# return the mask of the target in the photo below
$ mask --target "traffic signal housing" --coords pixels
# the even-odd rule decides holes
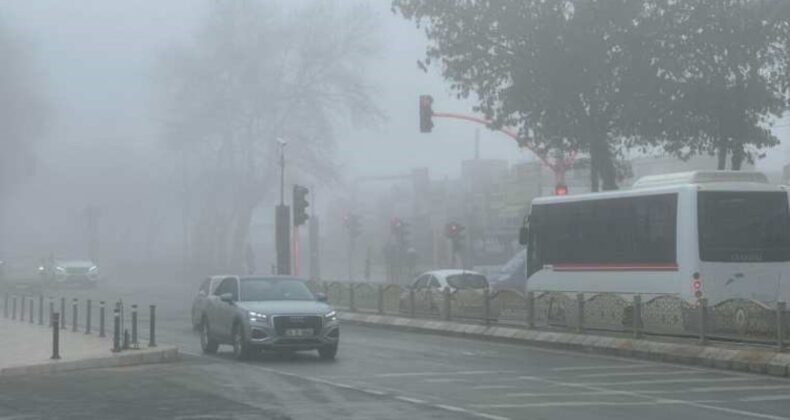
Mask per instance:
[[[560,182],[556,184],[555,189],[555,195],[558,196],[563,196],[568,195],[568,188],[566,184],[562,182]]]
[[[307,213],[307,208],[310,204],[307,200],[307,196],[309,193],[309,189],[300,185],[293,185],[293,222],[294,226],[299,226],[304,224],[309,219],[309,215]]]
[[[410,227],[408,223],[397,217],[391,218],[390,225],[391,233],[396,239],[400,247],[404,248],[409,244]]]
[[[419,101],[420,130],[421,133],[430,133],[434,125],[432,121],[433,113],[432,107],[433,99],[431,95],[421,95]]]
[[[459,223],[455,222],[451,222],[446,224],[445,229],[445,236],[451,241],[452,249],[453,254],[457,254],[461,251],[463,247],[464,235],[465,226]]]
[[[362,230],[361,221],[359,215],[353,213],[349,213],[344,216],[344,225],[348,233],[351,238],[356,238],[362,235]]]

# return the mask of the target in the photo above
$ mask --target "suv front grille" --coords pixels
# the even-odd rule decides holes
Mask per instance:
[[[278,336],[285,336],[285,329],[312,328],[314,335],[318,335],[322,327],[323,319],[321,316],[275,316],[273,319],[275,330]]]

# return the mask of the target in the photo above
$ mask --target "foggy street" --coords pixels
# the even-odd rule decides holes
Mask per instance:
[[[375,420],[469,419],[652,420],[790,419],[790,0],[0,0],[0,405],[0,419]]]
[[[198,334],[190,329],[191,290],[197,283],[178,283],[159,275],[148,277],[117,278],[85,295],[122,297],[126,302],[156,302],[160,313],[159,342],[179,345],[184,359],[176,364],[92,371],[43,377],[0,380],[0,416],[31,414],[46,418],[57,412],[59,418],[79,418],[87,413],[104,412],[107,418],[156,418],[385,419],[411,418],[420,419],[523,419],[613,419],[661,419],[675,417],[702,419],[743,418],[786,419],[790,408],[790,380],[691,367],[463,339],[347,325],[343,325],[341,348],[336,362],[320,361],[314,352],[281,355],[265,353],[245,363],[233,360],[226,345],[216,356],[201,355]],[[65,296],[80,296],[86,292],[64,291]]]

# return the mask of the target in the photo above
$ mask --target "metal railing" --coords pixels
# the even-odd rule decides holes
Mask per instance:
[[[711,340],[742,342],[775,346],[778,351],[784,351],[790,331],[786,302],[778,302],[772,305],[748,299],[730,299],[710,305],[705,298],[689,302],[675,295],[532,291],[525,294],[512,290],[491,291],[487,289],[465,290],[413,289],[391,284],[332,282],[310,282],[314,291],[325,293],[330,303],[339,308],[354,312],[388,314],[412,317],[466,321],[526,328],[625,334],[638,338],[648,335],[695,338],[702,345]]]

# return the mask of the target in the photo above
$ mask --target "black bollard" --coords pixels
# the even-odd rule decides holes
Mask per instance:
[[[120,303],[117,303],[113,311],[114,322],[113,329],[113,345],[112,352],[121,352],[121,342],[120,331],[121,327],[120,322]]]
[[[20,321],[25,321],[25,314],[26,302],[27,298],[25,296],[21,296],[20,298],[21,300],[20,317]]]
[[[126,350],[130,349],[130,340],[129,331],[126,329],[124,329],[123,336],[123,342],[122,347],[125,351]]]
[[[56,360],[60,359],[59,350],[59,331],[60,333],[59,319],[60,317],[58,313],[53,313],[51,318],[52,328],[52,354],[51,359]]]
[[[138,343],[138,317],[137,306],[138,305],[134,304],[130,306],[132,310],[131,315],[131,344],[135,349],[139,348]]]
[[[9,294],[7,293],[5,293],[4,297],[3,316],[6,320],[8,317],[8,312],[9,298]]]
[[[16,320],[17,314],[16,315],[17,309],[17,298],[15,295],[12,299],[12,320]]]
[[[90,334],[91,332],[92,304],[92,300],[87,298],[86,303],[86,325],[85,334]]]
[[[100,301],[99,323],[99,336],[101,337],[105,337],[105,303],[104,301]]]
[[[30,300],[29,309],[29,323],[33,324],[35,322],[34,319],[34,300],[31,296]]]
[[[156,347],[155,334],[155,313],[156,305],[150,305],[149,310],[150,310],[149,321],[149,340],[148,347]]]
[[[49,326],[51,327],[53,323],[52,320],[55,313],[54,310],[54,302],[52,297],[50,297],[49,302],[49,318],[50,322]]]
[[[77,298],[73,298],[72,305],[72,332],[77,332],[78,324],[78,300]]]

